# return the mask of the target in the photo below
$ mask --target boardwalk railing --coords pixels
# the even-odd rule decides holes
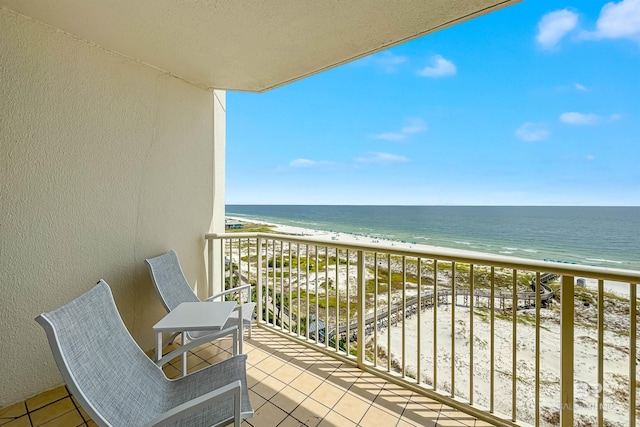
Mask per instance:
[[[554,425],[635,426],[640,413],[637,403],[638,383],[638,287],[640,272],[556,263],[442,249],[427,250],[266,233],[207,234],[210,266],[214,256],[221,256],[222,271],[209,271],[209,284],[220,283],[227,287],[251,283],[256,301],[258,323],[421,394],[441,400],[451,406],[497,425]]]

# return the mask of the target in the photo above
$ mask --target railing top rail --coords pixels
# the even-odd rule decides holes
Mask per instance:
[[[639,284],[640,280],[640,271],[618,269],[572,264],[567,264],[535,260],[454,249],[440,248],[406,248],[381,244],[358,243],[344,242],[315,237],[289,235],[283,234],[246,232],[244,233],[209,233],[205,235],[206,240],[221,239],[258,238],[279,240],[291,243],[296,243],[323,246],[347,250],[383,253],[402,256],[417,257],[442,261],[457,262],[513,269],[541,271],[563,275],[593,277],[608,280]]]

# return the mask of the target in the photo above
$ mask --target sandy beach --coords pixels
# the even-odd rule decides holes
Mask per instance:
[[[486,315],[474,315],[474,332],[471,338],[469,308],[459,300],[456,305],[444,304],[436,307],[437,315],[437,348],[434,353],[434,307],[426,308],[420,314],[420,350],[418,354],[418,314],[404,319],[404,343],[402,323],[379,329],[376,339],[380,364],[386,365],[385,354],[390,357],[394,365],[399,366],[404,357],[407,375],[416,378],[419,359],[421,383],[433,384],[435,354],[438,389],[450,392],[452,380],[455,385],[455,395],[469,399],[470,371],[473,364],[473,402],[484,407],[489,407],[490,388],[491,330]],[[495,371],[494,386],[494,404],[497,412],[511,415],[512,389],[512,377],[516,377],[517,418],[532,423],[539,415],[543,425],[556,425],[560,407],[560,322],[559,303],[550,309],[541,309],[540,358],[541,369],[540,412],[535,413],[535,326],[528,322],[518,321],[515,341],[512,334],[512,320],[496,316],[493,338]],[[630,410],[628,402],[629,338],[622,333],[630,320],[622,302],[620,306],[608,307],[605,317],[604,389],[604,415],[608,425],[627,425]],[[595,425],[598,407],[597,360],[597,330],[592,324],[598,313],[593,305],[588,307],[578,303],[576,308],[574,388],[576,425]],[[274,231],[347,243],[363,243],[410,248],[435,249],[429,246],[383,239],[376,237],[309,229],[261,222],[275,226]],[[630,284],[606,281],[605,290],[628,300]],[[518,320],[535,318],[535,309],[518,310]],[[597,280],[585,278],[585,288],[597,290]],[[347,272],[339,270],[340,281],[346,293]],[[457,249],[452,250],[462,255],[474,252]],[[387,347],[387,336],[390,332],[391,348]],[[455,310],[455,325],[452,321],[451,310]],[[512,356],[515,347],[515,369],[513,373],[514,360]],[[474,352],[473,363],[470,359],[471,348]],[[368,339],[371,345],[374,337],[369,334]],[[455,375],[452,379],[452,362]],[[233,218],[240,221],[247,221],[241,218]]]
[[[427,250],[442,249],[442,247],[427,245],[423,244],[411,243],[371,236],[305,228],[278,224],[264,221],[254,220],[249,220],[239,217],[228,216],[229,219],[240,222],[249,222],[267,225],[274,227],[274,231],[293,235],[319,238],[346,243],[355,243],[378,244],[388,246],[394,246],[400,248],[410,248]],[[606,292],[610,292],[620,296],[628,298],[630,293],[629,284],[607,280],[604,283],[604,288]],[[474,255],[483,254],[475,251],[453,248],[446,248],[452,253],[462,255],[469,254]],[[585,286],[593,290],[598,290],[598,282],[596,279],[584,278]],[[576,282],[581,278],[576,277]]]

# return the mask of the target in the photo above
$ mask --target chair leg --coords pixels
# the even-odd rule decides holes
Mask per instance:
[[[248,338],[251,339],[252,337],[252,323],[250,320],[248,330]]]

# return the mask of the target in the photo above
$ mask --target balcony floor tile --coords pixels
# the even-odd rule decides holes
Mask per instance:
[[[244,350],[248,356],[247,375],[250,397],[255,413],[254,417],[242,422],[242,426],[255,427],[338,426],[342,427],[355,426],[365,427],[459,426],[489,425],[461,412],[345,363],[274,333],[267,328],[254,327],[251,339],[245,339]],[[0,427],[73,426],[96,426],[63,385],[0,410]],[[230,351],[230,340],[223,339],[194,349],[188,353],[188,373],[193,372],[231,356]],[[169,379],[181,376],[182,358],[175,358],[162,368]]]

